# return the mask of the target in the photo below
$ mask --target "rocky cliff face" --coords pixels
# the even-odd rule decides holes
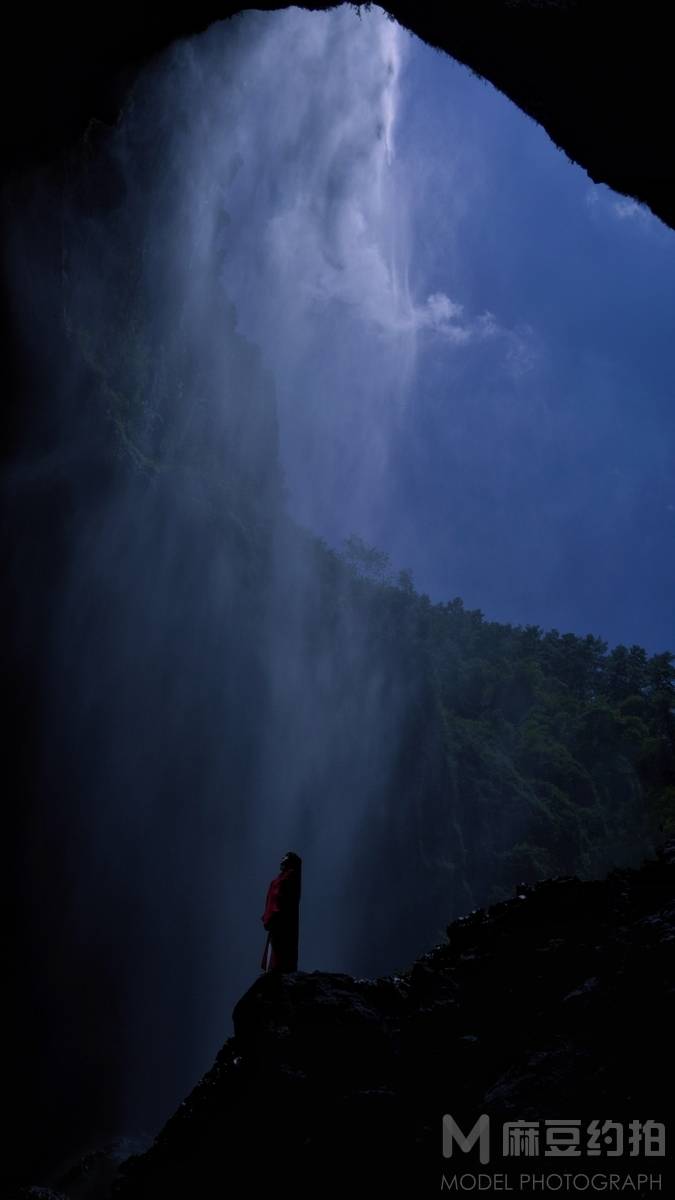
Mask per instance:
[[[668,1127],[675,965],[675,844],[669,844],[657,860],[593,883],[563,877],[518,890],[514,898],[449,925],[446,940],[394,977],[371,980],[318,972],[260,977],[235,1007],[235,1034],[146,1154],[128,1158],[113,1188],[123,1200],[202,1198],[287,1186],[297,1195],[362,1194],[375,1185],[381,1194],[424,1195],[457,1172],[514,1172],[588,1172],[637,1179],[639,1173],[662,1175],[661,1192],[667,1192],[672,1130]],[[482,1112],[491,1117],[491,1163],[479,1165],[476,1149],[447,1160],[441,1154],[442,1116],[449,1113],[466,1134]],[[542,1136],[539,1156],[501,1157],[503,1127],[505,1121],[533,1121]],[[558,1159],[544,1155],[545,1120],[580,1121],[580,1156]],[[644,1156],[641,1129],[633,1146],[630,1127],[634,1121],[666,1123],[666,1156]],[[590,1136],[607,1120],[622,1126],[625,1155],[616,1154],[618,1133],[614,1125],[598,1143],[601,1153],[586,1155]],[[647,1196],[651,1188],[637,1184],[624,1189]],[[70,1197],[84,1194],[75,1179]]]

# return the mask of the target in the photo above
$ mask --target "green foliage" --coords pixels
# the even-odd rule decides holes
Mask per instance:
[[[639,646],[609,648],[600,638],[488,622],[479,611],[466,611],[460,599],[438,605],[415,593],[408,575],[395,583],[386,560],[367,548],[372,601],[378,633],[407,658],[408,670],[425,684],[432,698],[424,716],[440,728],[443,770],[427,761],[417,782],[419,821],[434,828],[425,857],[426,869],[446,874],[448,889],[456,891],[459,877],[467,896],[480,899],[501,897],[513,888],[514,882],[558,874],[599,875],[615,866],[638,862],[675,828],[675,659],[669,652],[650,656]],[[446,809],[445,825],[437,816]]]
[[[353,534],[345,540],[343,546],[343,559],[356,573],[372,579],[382,580],[386,577],[390,565],[388,556],[383,552],[366,544],[358,535]]]

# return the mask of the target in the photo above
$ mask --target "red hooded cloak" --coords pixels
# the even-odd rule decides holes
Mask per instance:
[[[269,885],[262,921],[265,928],[268,932],[268,940],[263,957],[262,969],[286,972],[296,971],[298,963],[299,911],[301,885],[301,861],[296,855]],[[268,946],[271,952],[268,964],[267,959]]]

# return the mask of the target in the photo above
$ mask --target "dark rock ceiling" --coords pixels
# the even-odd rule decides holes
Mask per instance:
[[[554,141],[596,180],[648,204],[664,221],[675,228],[675,81],[668,9],[660,0],[618,3],[613,0],[454,0],[447,4],[391,3],[388,11],[407,28],[484,76],[545,127]],[[37,8],[25,3],[3,18],[3,60],[0,129],[5,167],[14,170],[56,158],[82,131],[91,117],[113,122],[136,71],[154,53],[178,36],[191,34],[241,9],[235,4],[193,1],[188,5],[162,6],[130,4]],[[278,8],[277,4],[257,4],[256,8]]]

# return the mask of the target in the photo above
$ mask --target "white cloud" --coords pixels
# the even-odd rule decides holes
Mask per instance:
[[[492,313],[486,312],[472,318],[466,317],[463,305],[453,300],[444,292],[437,292],[428,296],[426,302],[419,306],[411,305],[409,319],[411,327],[417,330],[430,330],[447,341],[458,345],[499,336],[503,332]]]
[[[613,206],[613,210],[616,216],[621,220],[633,219],[643,217],[647,214],[643,206],[631,199],[627,198],[622,198],[614,201]]]
[[[459,319],[462,315],[463,309],[462,305],[452,301],[446,294],[440,292],[429,295],[427,299],[426,306],[433,323],[439,325]]]
[[[506,353],[506,364],[509,372],[514,379],[519,379],[530,373],[539,363],[542,357],[542,348],[538,342],[534,329],[529,325],[524,325],[508,333],[508,347]]]
[[[645,228],[658,224],[657,220],[646,206],[629,197],[617,195],[613,190],[602,184],[590,186],[585,194],[584,201],[590,213],[597,218],[608,217],[621,222],[638,223]]]

